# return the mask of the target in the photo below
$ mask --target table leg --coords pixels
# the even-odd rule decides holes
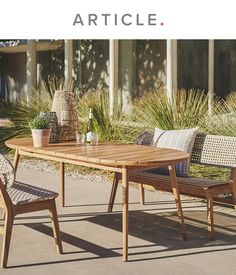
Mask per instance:
[[[13,166],[15,170],[15,174],[16,173],[18,166],[18,165],[20,158],[19,150],[17,149],[16,148],[13,162]]]
[[[64,162],[60,162],[60,178],[61,194],[61,204],[63,208],[65,205],[65,173],[64,175],[65,166]]]
[[[117,174],[117,172],[115,172],[114,175],[113,180],[111,193],[108,207],[108,211],[106,212],[112,212],[114,204],[114,202],[116,194],[119,181]]]
[[[128,261],[128,198],[129,192],[128,175],[128,171],[126,167],[124,167],[122,173],[122,223],[123,241],[123,261]]]
[[[175,168],[173,164],[169,165],[168,167],[170,175],[171,183],[174,196],[176,204],[177,213],[181,227],[181,231],[183,239],[183,240],[187,240],[187,236],[186,229],[184,221],[183,213],[181,203],[179,192],[179,187],[177,182]]]
[[[143,205],[144,205],[144,193],[145,195],[144,190],[143,184],[140,184],[140,204]]]

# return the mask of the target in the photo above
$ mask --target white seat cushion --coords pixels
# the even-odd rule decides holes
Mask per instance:
[[[23,183],[16,181],[15,181],[13,185],[6,189],[14,205],[18,205],[25,204],[38,201],[42,201],[56,198],[58,195],[57,193],[41,188]]]

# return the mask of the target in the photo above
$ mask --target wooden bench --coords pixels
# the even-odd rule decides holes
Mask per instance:
[[[231,168],[231,175],[229,175],[229,180],[225,181],[211,179],[192,177],[177,177],[178,185],[179,183],[180,194],[200,198],[206,198],[207,202],[208,238],[213,240],[214,236],[213,202],[213,201],[216,196],[220,194],[231,193],[235,210],[236,208],[236,204],[235,200],[236,196],[236,137],[209,135],[198,134],[195,141],[191,157],[191,163]],[[141,204],[144,204],[144,189],[143,184],[152,186],[157,190],[168,192],[172,192],[169,176],[167,175],[161,175],[148,172],[144,170],[142,171],[130,171],[129,176],[129,181],[141,184],[140,187],[140,194]],[[121,175],[117,173],[115,173],[112,187],[108,209],[108,213],[112,211],[117,188]],[[152,146],[154,131],[148,131],[150,132],[145,132],[138,137],[136,143],[140,145]]]

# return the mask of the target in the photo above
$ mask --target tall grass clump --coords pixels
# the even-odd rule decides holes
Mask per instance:
[[[236,136],[236,92],[232,92],[223,100],[219,100],[219,101],[215,103],[212,114],[205,122],[204,128],[207,133],[218,135],[235,136]]]
[[[56,90],[59,90],[72,91],[76,97],[81,95],[81,93],[78,82],[72,81],[66,84],[64,78],[61,78],[59,79],[53,76],[49,76],[47,81],[41,81],[38,87],[33,89],[33,91],[38,93],[42,95],[44,95],[44,91],[45,92],[49,95],[52,100],[54,95],[54,94]]]
[[[133,142],[135,139],[135,130],[130,126],[129,121],[129,115],[122,113],[122,107],[118,100],[118,96],[115,97],[114,107],[112,116],[110,116],[109,94],[107,89],[97,91],[91,90],[82,96],[78,101],[78,109],[77,109],[81,132],[85,132],[88,118],[89,107],[93,109],[94,119],[94,123],[95,131],[99,136],[100,140],[116,141],[129,142]]]
[[[134,104],[135,105],[134,112],[134,120],[143,125],[144,128],[149,129],[153,129],[156,127],[166,130],[175,129],[180,129],[201,126],[207,115],[208,109],[208,100],[207,96],[203,91],[197,90],[180,90],[174,93],[172,101],[169,99],[165,90],[160,90],[145,94],[142,98],[137,99]]]

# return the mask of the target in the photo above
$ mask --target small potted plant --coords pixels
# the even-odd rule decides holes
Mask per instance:
[[[34,147],[40,148],[38,147],[44,147],[48,146],[48,144],[50,136],[50,130],[51,132],[50,126],[50,122],[48,118],[44,117],[37,116],[29,122],[29,125],[31,129]]]

